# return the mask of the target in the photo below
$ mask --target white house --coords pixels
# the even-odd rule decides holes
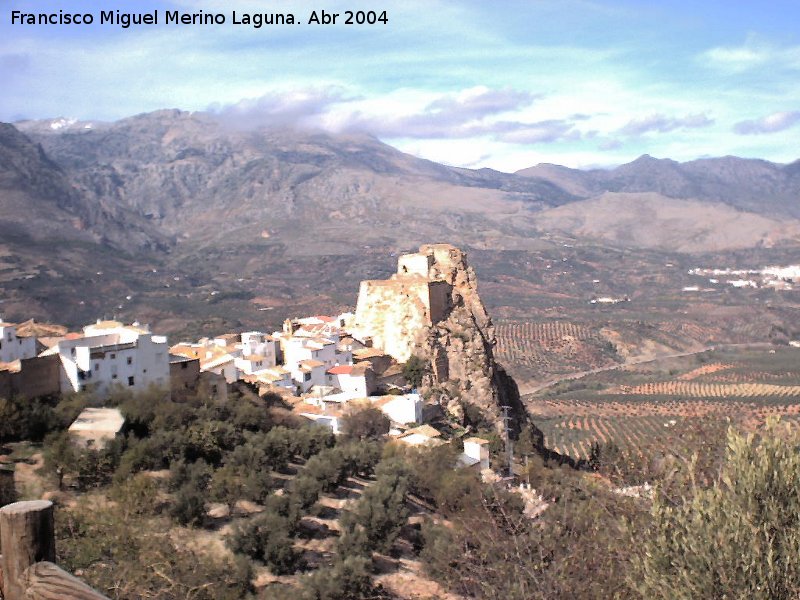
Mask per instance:
[[[255,374],[242,378],[246,381],[259,386],[283,388],[295,391],[296,385],[292,379],[289,371],[280,366],[276,366],[271,368],[259,371]]]
[[[325,363],[315,360],[302,360],[294,365],[287,364],[286,368],[290,370],[291,376],[293,380],[300,389],[300,393],[307,393],[314,385],[325,385]]]
[[[32,336],[29,337],[17,335],[17,328],[16,324],[6,322],[0,319],[0,363],[10,363],[22,359],[32,358],[36,356],[36,338]]]
[[[154,385],[170,389],[169,352],[166,337],[151,334],[149,330],[137,325],[127,326],[115,321],[99,321],[84,328],[84,334],[67,336],[48,352],[58,354],[62,363],[60,388],[62,392],[89,390],[100,396],[107,394],[110,387],[115,385],[138,391]]]
[[[200,366],[202,371],[210,372],[222,376],[228,384],[238,381],[240,377],[240,372],[236,362],[238,358],[224,351],[205,360],[201,360]]]
[[[326,371],[326,383],[338,389],[354,398],[366,398],[376,391],[375,376],[369,364],[361,364],[359,365],[341,365],[330,368]]]
[[[245,355],[245,356],[234,358],[234,364],[240,372],[240,375],[252,375],[272,367],[274,365],[269,365],[267,360],[264,356],[256,355]]]
[[[323,402],[321,406],[315,405],[304,405],[299,411],[300,415],[320,425],[330,428],[333,433],[338,435],[341,431],[341,420],[343,416],[343,412],[341,406],[336,405]]]
[[[286,367],[291,370],[295,368],[302,361],[310,360],[322,362],[326,365],[326,369],[336,366],[336,342],[329,339],[316,337],[310,338],[299,336],[294,336],[284,341],[284,362]]]
[[[393,423],[404,425],[422,423],[424,402],[419,394],[411,393],[411,394],[392,396],[392,395],[373,397],[370,398],[374,405],[380,409]]]
[[[244,357],[252,356],[261,357],[262,368],[264,369],[273,367],[277,365],[276,341],[266,333],[255,331],[241,333],[241,350]]]
[[[459,457],[459,465],[470,467],[477,465],[481,471],[489,468],[489,441],[481,438],[473,437],[463,440],[463,452]]]

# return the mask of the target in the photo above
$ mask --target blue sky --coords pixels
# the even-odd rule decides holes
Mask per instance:
[[[79,0],[0,0],[0,121],[67,116],[84,120],[113,120],[156,109],[213,110],[244,125],[289,126],[368,132],[407,152],[448,164],[512,171],[546,161],[576,167],[607,166],[627,162],[644,153],[681,160],[731,154],[788,163],[800,156],[800,2],[704,1],[638,2],[619,0],[539,0],[498,2],[429,0],[384,1],[184,0],[134,2]],[[387,10],[387,26],[305,25],[313,9],[342,13],[347,9]],[[96,23],[89,26],[11,25],[11,11],[50,12],[92,12]],[[116,9],[143,12],[157,8],[161,11],[162,25],[125,28],[99,24],[99,10]],[[231,24],[231,12],[292,12],[304,25],[252,27]],[[165,9],[224,13],[226,25],[168,26],[162,23]]]

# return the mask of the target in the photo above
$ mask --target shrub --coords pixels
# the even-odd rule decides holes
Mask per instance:
[[[351,439],[358,440],[363,440],[368,439],[373,440],[380,439],[389,432],[390,426],[390,420],[381,410],[373,406],[369,406],[364,408],[351,410],[342,418],[341,423],[342,433]]]
[[[653,524],[641,536],[642,551],[636,561],[631,583],[646,597],[678,599],[698,598],[791,598],[800,595],[800,562],[797,558],[797,550],[800,546],[800,458],[795,443],[787,441],[776,422],[770,422],[761,438],[729,431],[725,461],[718,479],[708,488],[694,487],[691,496],[674,505],[664,494],[657,494],[652,510]]]
[[[232,533],[227,539],[227,543],[233,552],[247,555],[251,558],[263,561],[275,575],[283,575],[292,573],[302,565],[301,554],[294,550],[291,537],[292,529],[286,518],[274,513],[265,512],[242,524],[237,525]]]
[[[347,547],[356,554],[374,550],[385,552],[389,550],[407,519],[406,495],[408,488],[409,477],[406,465],[400,460],[392,458],[381,462],[376,471],[376,481],[367,488],[352,513],[347,514],[342,520],[344,533],[342,547]]]
[[[330,567],[320,569],[304,578],[302,582],[301,600],[365,600],[376,597],[374,588],[369,572],[370,563],[369,559],[358,556],[349,556],[336,562]]]
[[[402,367],[402,373],[407,382],[414,388],[418,388],[422,383],[424,376],[429,370],[429,363],[423,359],[413,354]]]
[[[193,526],[202,524],[206,516],[205,503],[205,498],[206,494],[192,485],[185,485],[180,488],[176,494],[174,503],[170,511],[171,516],[179,523],[183,525]]]

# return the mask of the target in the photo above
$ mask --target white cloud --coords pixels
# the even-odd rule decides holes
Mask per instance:
[[[640,136],[650,132],[666,133],[680,129],[690,129],[707,127],[713,124],[713,120],[709,119],[704,113],[698,113],[679,117],[668,117],[662,114],[653,114],[643,118],[632,120],[618,130],[618,133],[627,136]]]
[[[778,132],[785,130],[800,122],[800,111],[783,111],[770,114],[761,118],[742,121],[735,124],[733,130],[738,134],[743,135],[766,134]]]
[[[770,66],[779,68],[800,69],[800,46],[779,46],[759,36],[750,34],[743,45],[735,46],[720,46],[709,49],[700,54],[698,58],[702,64],[725,71],[739,73],[761,67]]]

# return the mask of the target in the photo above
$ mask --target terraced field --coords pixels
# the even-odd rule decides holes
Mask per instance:
[[[615,364],[618,360],[614,347],[600,332],[600,327],[593,328],[582,324],[561,321],[549,322],[523,322],[498,324],[495,329],[497,340],[495,355],[501,363],[508,366],[521,378],[540,378],[547,375],[587,370]]]
[[[674,396],[679,396],[693,398],[716,398],[723,399],[737,397],[756,398],[777,396],[785,398],[789,397],[794,398],[800,396],[800,386],[788,386],[760,383],[735,383],[727,384],[684,381],[662,381],[633,386],[620,386],[619,393],[624,394]]]
[[[666,450],[674,446],[675,438],[679,437],[680,428],[685,418],[681,417],[656,415],[607,417],[571,415],[544,419],[536,419],[536,423],[544,433],[547,447],[576,459],[585,459],[589,457],[592,445],[596,443],[603,444],[612,442],[621,447],[631,450]]]
[[[690,357],[593,374],[552,388],[525,398],[533,422],[544,432],[547,447],[577,459],[588,458],[593,444],[613,442],[617,446],[640,453],[660,452],[690,455],[702,441],[692,434],[693,425],[704,423],[728,423],[748,429],[759,427],[771,415],[776,415],[791,423],[800,425],[800,350],[789,348],[737,351],[730,350],[715,351],[700,357]]]

